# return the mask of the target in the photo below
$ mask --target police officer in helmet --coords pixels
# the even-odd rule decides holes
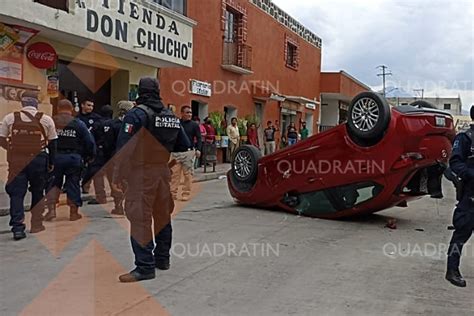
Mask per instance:
[[[468,131],[458,134],[454,142],[452,156],[450,159],[450,168],[463,181],[463,190],[458,204],[454,212],[453,221],[455,230],[452,237],[448,251],[448,258],[446,279],[454,285],[460,287],[466,287],[466,282],[463,278],[459,269],[463,246],[469,241],[474,229],[474,123]],[[470,111],[471,119],[474,121],[474,106],[472,106]]]
[[[63,183],[66,190],[67,198],[67,202],[70,208],[70,221],[75,221],[82,218],[78,211],[82,204],[80,184],[81,179],[82,159],[89,161],[94,159],[96,148],[93,138],[86,125],[80,120],[73,117],[74,108],[71,102],[67,99],[59,101],[57,106],[58,112],[54,119],[58,136],[57,153],[55,161],[55,169],[53,173],[54,179],[48,189],[47,200],[48,212],[45,217],[45,221],[50,221],[56,218],[56,206]]]
[[[139,84],[137,106],[131,110],[125,115],[117,143],[117,164],[114,169],[114,186],[118,187],[123,179],[127,184],[127,188],[125,200],[125,213],[131,224],[131,243],[135,258],[136,269],[118,278],[122,282],[133,282],[155,278],[155,268],[165,270],[169,269],[169,261],[172,235],[171,214],[174,209],[174,204],[170,190],[170,170],[168,164],[170,157],[170,152],[174,150],[177,143],[183,143],[190,148],[191,144],[180,124],[180,120],[169,110],[165,107],[161,100],[158,80],[151,78],[142,78]]]
[[[31,228],[30,233],[37,233],[46,229],[43,225],[44,199],[44,192],[49,172],[53,172],[57,136],[55,126],[52,118],[38,111],[38,92],[30,91],[23,93],[21,101],[23,110],[5,115],[0,128],[0,145],[7,150],[9,169],[6,191],[10,198],[10,224],[14,240],[26,239],[24,220],[24,200],[29,184],[32,192],[31,219]]]

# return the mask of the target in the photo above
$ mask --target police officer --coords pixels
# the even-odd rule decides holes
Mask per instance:
[[[113,108],[109,105],[105,105],[99,110],[101,118],[95,122],[92,128],[92,132],[97,146],[97,155],[93,162],[89,164],[88,172],[93,177],[95,193],[96,197],[87,203],[95,205],[107,203],[106,197],[104,177],[106,173],[105,168],[107,161],[105,154],[104,148],[106,144],[105,134],[107,130],[107,126],[104,125],[106,121],[111,121],[113,114]]]
[[[165,108],[161,100],[158,80],[151,78],[142,78],[139,84],[137,106],[128,112],[124,118],[123,124],[118,137],[116,158],[118,162],[114,169],[114,186],[118,187],[121,181],[126,180],[128,187],[126,192],[125,213],[131,224],[131,243],[135,258],[136,269],[119,277],[120,282],[135,282],[155,278],[155,268],[165,270],[169,269],[169,260],[172,237],[171,214],[174,208],[174,203],[170,191],[170,170],[168,165],[170,154],[178,143],[184,142],[189,148],[191,145],[180,124],[180,120],[169,110]],[[152,237],[155,236],[156,248]]]
[[[446,279],[454,285],[460,287],[466,287],[466,282],[463,278],[459,270],[460,262],[463,246],[467,243],[473,232],[474,228],[474,135],[474,125],[473,123],[467,132],[458,134],[454,142],[452,156],[450,160],[450,166],[452,170],[463,182],[463,192],[460,200],[454,212],[453,221],[455,230],[449,247]],[[474,122],[474,105],[471,108],[471,118]]]
[[[49,186],[47,197],[48,212],[45,217],[45,221],[50,221],[56,218],[56,206],[65,177],[64,187],[67,195],[67,202],[70,208],[70,221],[75,221],[82,218],[78,211],[82,204],[80,185],[81,177],[82,159],[89,161],[93,160],[96,151],[93,137],[83,122],[73,117],[74,108],[72,104],[69,100],[60,100],[57,107],[58,113],[54,118],[58,136],[57,151],[55,162],[55,169],[53,173],[54,179]]]
[[[52,172],[54,168],[54,160],[56,152],[56,142],[57,136],[55,126],[52,118],[38,111],[38,92],[25,92],[21,97],[22,111],[11,113],[5,116],[0,127],[0,145],[7,150],[7,158],[9,165],[9,171],[6,191],[10,198],[10,224],[14,240],[26,239],[24,220],[24,200],[29,184],[32,192],[31,219],[31,228],[30,233],[37,233],[46,229],[43,225],[44,199],[44,192],[48,176],[48,172]]]
[[[81,103],[81,112],[76,117],[83,122],[87,126],[88,130],[92,133],[95,125],[102,120],[102,116],[94,112],[94,102],[89,98],[85,98]],[[82,183],[82,189],[83,193],[88,193],[90,184],[89,182],[91,181],[94,175],[92,171],[92,165],[87,164],[84,171]]]
[[[115,162],[113,158],[116,152],[116,144],[122,125],[124,117],[128,111],[132,109],[134,106],[133,102],[123,100],[118,102],[117,106],[118,108],[118,116],[115,118],[110,120],[104,121],[101,127],[103,135],[103,151],[106,164],[105,170],[106,176],[110,184],[113,182],[113,169]],[[111,194],[114,200],[114,208],[111,213],[114,215],[124,215],[123,203],[124,195],[122,191],[115,188],[115,186],[111,185]]]

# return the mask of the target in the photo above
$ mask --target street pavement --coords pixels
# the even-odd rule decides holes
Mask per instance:
[[[445,184],[446,198],[440,201],[425,198],[410,204],[408,208],[395,208],[362,218],[339,221],[313,219],[280,212],[241,207],[235,204],[228,193],[225,179],[194,184],[194,198],[188,203],[178,202],[175,213],[173,258],[170,271],[157,271],[157,279],[136,284],[120,284],[116,277],[134,267],[125,218],[109,216],[112,205],[87,207],[81,211],[87,216],[79,222],[68,223],[66,207],[61,207],[58,221],[46,224],[47,231],[18,242],[11,241],[7,217],[0,218],[0,285],[0,315],[278,315],[473,315],[474,251],[472,244],[467,245],[462,270],[468,282],[467,289],[457,289],[444,280],[446,249],[451,233],[448,229],[454,204],[454,192],[449,184]],[[389,219],[396,219],[397,229],[393,230],[384,227]]]

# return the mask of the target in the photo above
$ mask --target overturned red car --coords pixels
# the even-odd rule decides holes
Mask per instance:
[[[370,92],[364,92],[355,97],[350,104],[348,122],[325,132],[313,136],[293,146],[264,157],[257,148],[249,145],[241,146],[234,154],[232,168],[228,173],[228,185],[231,195],[240,204],[263,208],[280,209],[293,213],[312,217],[329,218],[339,218],[362,214],[374,213],[394,206],[407,206],[407,202],[425,195],[429,195],[434,198],[442,198],[441,178],[451,152],[451,146],[455,133],[452,116],[446,112],[436,109],[427,102],[419,101],[411,105],[391,108],[381,95]]]

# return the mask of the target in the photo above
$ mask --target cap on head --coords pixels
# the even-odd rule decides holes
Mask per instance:
[[[130,101],[122,100],[123,101],[119,101],[117,105],[119,111],[124,112],[128,112],[130,110],[134,107],[134,104],[131,102]]]
[[[21,101],[23,107],[30,106],[37,108],[39,103],[38,98],[39,93],[36,91],[26,91],[22,94]]]

